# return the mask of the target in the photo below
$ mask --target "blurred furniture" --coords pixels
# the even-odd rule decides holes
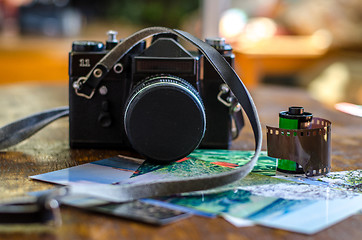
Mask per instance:
[[[86,32],[81,37],[65,38],[49,38],[30,36],[26,37],[12,36],[8,37],[4,36],[0,37],[0,69],[3,73],[0,79],[0,84],[18,82],[42,82],[67,83],[68,79],[68,53],[70,50],[72,41],[80,39],[104,40],[106,31],[110,27],[90,26],[89,29],[90,34]],[[255,42],[242,41],[233,44],[234,51],[236,56],[235,61],[235,67],[237,72],[249,88],[255,86],[262,81],[263,76],[274,76],[293,75],[312,65],[323,57],[327,50],[326,47],[318,47],[318,39],[314,36],[303,37],[291,36],[280,36]],[[135,29],[121,29],[119,36],[122,37],[130,35]]]
[[[359,239],[362,234],[362,214],[355,215],[317,234],[310,236],[259,226],[243,228],[237,228],[221,218],[210,219],[194,216],[163,227],[156,227],[95,213],[87,212],[68,207],[61,207],[63,225],[53,231],[43,232],[18,229],[16,233],[0,233],[0,238],[9,240],[16,239],[26,240],[47,239],[193,239],[317,239],[325,240],[332,239]],[[70,167],[121,154],[131,154],[127,152],[109,150],[69,149],[68,142],[68,119],[62,119],[52,124],[31,138],[16,146],[0,152],[0,200],[6,200],[16,197],[25,196],[27,192],[48,189],[53,185],[31,180],[29,176]],[[332,171],[348,170],[361,168],[360,161],[362,154],[362,127],[360,123],[361,119],[329,109],[311,99],[305,91],[293,88],[277,87],[267,87],[260,85],[252,90],[251,94],[255,100],[264,130],[266,124],[276,126],[278,121],[278,113],[282,110],[286,110],[290,104],[300,105],[317,116],[332,120]],[[17,84],[0,87],[0,124],[3,125],[16,119],[38,111],[67,104],[67,88],[64,84],[59,86],[45,85]],[[233,144],[232,149],[253,149],[253,143],[252,132],[248,124],[239,137]],[[42,68],[42,72],[46,75],[49,70]]]
[[[58,1],[58,3],[52,2],[45,2],[41,3],[36,1],[32,3],[27,5],[23,5],[19,7],[18,22],[21,34],[32,34],[48,36],[73,36],[78,35],[80,31],[82,26],[82,16],[79,10],[74,9],[67,6],[67,1],[62,3]]]
[[[313,35],[311,36],[276,36],[255,41],[248,39],[241,39],[233,44],[233,48],[236,56],[235,59],[236,63],[235,64],[236,71],[240,74],[245,84],[250,87],[255,86],[266,76],[274,76],[278,77],[285,76],[293,76],[320,60],[328,50],[329,44],[323,36]]]
[[[30,82],[50,82],[63,83],[67,82],[68,76],[68,53],[71,47],[72,40],[56,38],[29,37],[9,36],[0,36],[0,69],[2,73],[0,79],[0,84],[8,83],[21,82],[25,81]]]

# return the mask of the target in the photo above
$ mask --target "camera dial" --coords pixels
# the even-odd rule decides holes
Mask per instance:
[[[106,50],[110,50],[118,44],[117,36],[118,32],[116,31],[111,30],[107,32],[108,40],[107,38],[106,45]]]
[[[127,136],[133,148],[143,155],[150,159],[160,161],[172,161],[180,159],[186,156],[197,148],[203,138],[206,127],[206,120],[204,108],[200,95],[193,86],[183,79],[168,75],[161,75],[148,78],[140,82],[129,96],[125,109],[124,116],[124,125]]]

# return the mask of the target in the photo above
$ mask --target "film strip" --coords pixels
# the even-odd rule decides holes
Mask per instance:
[[[267,126],[267,141],[268,155],[272,157],[283,159],[287,159],[296,163],[302,166],[304,173],[308,176],[323,175],[331,171],[331,122],[325,119],[313,117],[310,126],[306,129],[286,129]]]

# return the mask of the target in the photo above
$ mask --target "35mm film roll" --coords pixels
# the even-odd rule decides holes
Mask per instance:
[[[303,107],[290,107],[288,112],[281,112],[279,115],[279,128],[267,126],[267,141],[268,155],[272,157],[278,158],[278,170],[283,172],[292,173],[304,173],[308,176],[322,175],[330,172],[331,166],[331,122],[325,119],[313,117],[311,113],[304,112]]]

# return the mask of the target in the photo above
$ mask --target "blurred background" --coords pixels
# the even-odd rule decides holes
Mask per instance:
[[[326,104],[333,104],[344,101],[362,105],[362,0],[172,0],[101,0],[0,0],[0,84],[11,84],[20,82],[50,84],[66,84],[68,80],[68,54],[73,40],[106,40],[106,32],[111,29],[119,32],[118,38],[123,38],[140,29],[150,26],[163,26],[185,30],[203,39],[208,36],[223,36],[232,46],[236,56],[236,69],[249,89],[262,84],[285,85],[308,90],[314,98]]]

